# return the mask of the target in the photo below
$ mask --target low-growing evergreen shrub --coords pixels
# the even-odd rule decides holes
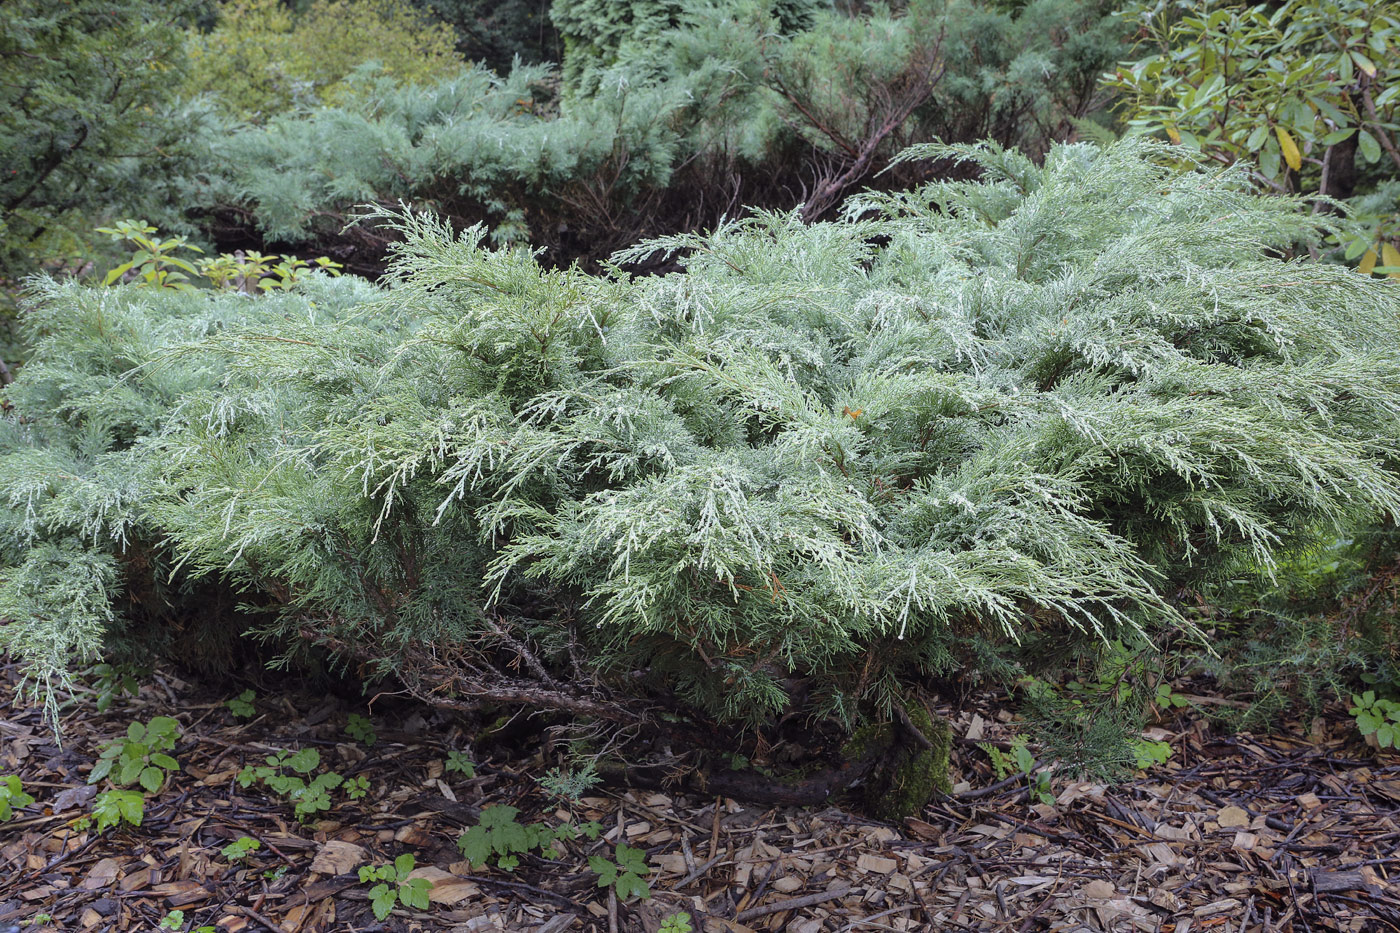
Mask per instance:
[[[69,656],[97,653],[104,627],[119,623],[120,592],[157,567],[172,602],[191,581],[221,581],[266,615],[265,634],[313,641],[400,675],[444,704],[522,704],[637,723],[663,708],[671,718],[762,726],[792,712],[851,725],[904,709],[939,676],[954,678],[1030,638],[1067,645],[1191,630],[1176,601],[1213,574],[1247,564],[1268,573],[1298,540],[1400,509],[1399,288],[1340,268],[1281,260],[1279,253],[1315,235],[1319,218],[1291,199],[1256,197],[1239,171],[1179,165],[1180,152],[1140,142],[1054,148],[1043,165],[997,147],[922,147],[913,156],[968,160],[982,178],[862,198],[849,219],[805,225],[794,214],[771,214],[633,248],[618,262],[673,250],[686,272],[644,278],[542,269],[524,249],[487,249],[481,228],[459,234],[423,213],[386,216],[401,232],[389,288],[314,276],[296,291],[262,298],[42,285],[28,320],[39,351],[12,388],[0,474],[8,503],[0,644],[22,655],[40,686],[63,674]]]

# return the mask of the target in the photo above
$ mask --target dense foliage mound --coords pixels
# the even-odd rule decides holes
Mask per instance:
[[[993,139],[1038,153],[1105,106],[1111,95],[1098,89],[1099,74],[1121,53],[1125,27],[1110,15],[1109,4],[1042,0],[1010,13],[978,0],[924,0],[854,13],[803,3],[556,2],[553,15],[570,47],[562,67],[517,64],[507,72],[451,69],[405,84],[403,62],[386,61],[387,71],[335,69],[333,86],[306,86],[302,107],[263,107],[260,121],[209,135],[207,163],[185,176],[179,217],[152,217],[163,229],[210,232],[223,246],[279,243],[326,253],[363,273],[378,272],[387,241],[365,225],[344,233],[346,217],[358,204],[410,202],[462,227],[481,222],[492,229],[493,242],[530,242],[553,264],[596,263],[644,237],[711,226],[752,206],[789,209],[803,203],[807,220],[822,216],[868,184],[900,186],[928,177],[925,170],[876,175],[913,141]],[[206,85],[234,95],[228,105],[244,113],[268,96],[228,77],[245,71],[259,81],[286,84],[283,74],[244,63],[243,47],[265,56],[330,68],[360,46],[333,57],[314,36],[314,16],[283,36],[302,50],[297,56],[245,35],[235,18],[202,40],[208,53],[194,62]]]
[[[1177,599],[1209,574],[1271,568],[1296,539],[1400,510],[1399,288],[1335,267],[1281,261],[1278,250],[1313,235],[1317,219],[1289,199],[1256,197],[1236,170],[1180,167],[1174,150],[1138,143],[1054,148],[1042,165],[998,148],[923,147],[915,155],[971,160],[982,179],[863,199],[844,220],[804,225],[795,214],[772,214],[637,248],[618,260],[677,250],[686,273],[640,279],[543,270],[524,249],[486,250],[480,229],[459,236],[427,215],[404,215],[390,287],[322,280],[273,299],[42,285],[28,319],[38,351],[10,390],[0,477],[7,496],[0,644],[24,656],[41,685],[98,649],[104,627],[142,625],[156,599],[178,603],[194,580],[219,581],[264,613],[266,631],[382,662],[446,703],[519,703],[634,721],[660,706],[684,716],[759,725],[791,711],[851,723],[896,712],[943,673],[1000,671],[1018,639],[1072,645],[1187,628]]]
[[[191,66],[185,93],[217,95],[224,110],[243,119],[261,119],[337,100],[346,93],[345,78],[357,68],[373,61],[380,71],[406,83],[430,83],[445,74],[456,73],[466,65],[454,52],[454,32],[445,24],[429,22],[412,7],[382,0],[314,0],[299,15],[277,0],[248,0],[221,7],[216,26],[206,32],[191,30],[186,44]]]

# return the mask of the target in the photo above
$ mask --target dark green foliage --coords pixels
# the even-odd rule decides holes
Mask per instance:
[[[661,697],[693,717],[760,725],[792,710],[853,724],[872,714],[886,722],[913,684],[962,670],[979,650],[1014,659],[1016,640],[1068,643],[1191,630],[1172,598],[1218,569],[1249,563],[1267,573],[1294,540],[1400,510],[1397,288],[1338,268],[1282,262],[1279,251],[1316,234],[1316,219],[1290,200],[1254,197],[1236,171],[1182,170],[1164,147],[1057,147],[1042,166],[997,148],[923,148],[917,156],[972,161],[983,178],[861,200],[856,219],[808,225],[779,213],[637,247],[618,261],[675,250],[687,273],[634,279],[542,270],[524,250],[486,250],[481,229],[460,236],[425,215],[387,217],[403,234],[389,290],[310,277],[303,292],[256,299],[46,286],[31,320],[39,352],[15,385],[4,476],[13,567],[4,577],[5,639],[42,677],[55,675],[63,647],[94,649],[109,610],[99,597],[123,585],[113,574],[61,631],[36,610],[73,599],[63,588],[23,585],[37,560],[120,562],[133,540],[157,542],[182,576],[222,582],[271,615],[267,632],[361,650],[387,667],[442,647],[460,692],[566,709]]]
[[[1005,4],[961,4],[952,18],[950,35],[944,46],[948,72],[919,118],[918,134],[950,140],[992,139],[1040,154],[1052,142],[1073,136],[1077,121],[1103,114],[1114,95],[1100,86],[1101,73],[1123,55],[1132,29],[1114,14],[1115,4],[1101,0],[1037,0],[1010,8]]]
[[[507,73],[517,58],[528,64],[560,61],[562,44],[550,16],[551,0],[414,0],[415,4],[454,28],[458,37],[457,50],[468,60],[481,62],[499,73]]]
[[[574,93],[593,94],[609,69],[621,64],[641,67],[640,73],[653,77],[665,74],[679,74],[668,53],[668,34],[679,27],[739,21],[762,24],[769,38],[787,36],[810,28],[817,13],[831,4],[822,0],[712,0],[700,4],[681,0],[554,0],[549,13],[564,44],[563,71],[564,86]],[[735,49],[716,49],[721,58],[728,58]]]
[[[286,241],[339,237],[351,206],[362,202],[407,199],[439,204],[452,216],[490,219],[498,241],[512,242],[534,233],[542,243],[560,238],[558,227],[526,227],[525,211],[546,221],[568,215],[578,227],[570,236],[617,241],[630,201],[667,184],[677,152],[675,129],[664,117],[677,106],[676,90],[615,88],[574,104],[563,114],[548,115],[534,101],[548,98],[545,69],[519,68],[504,80],[478,68],[429,88],[402,87],[390,81],[368,77],[358,80],[359,93],[343,108],[273,118],[266,127],[248,127],[216,145],[218,169],[203,176],[192,197],[210,209],[246,204],[265,238]],[[346,238],[377,243],[375,253],[382,256],[383,240],[368,230],[355,229]]]
[[[1213,653],[1183,651],[1193,669],[1217,681],[1220,689],[1249,702],[1245,708],[1224,707],[1210,711],[1214,717],[1235,728],[1266,728],[1290,710],[1308,717],[1319,715],[1329,702],[1349,697],[1361,684],[1400,685],[1400,542],[1394,523],[1357,524],[1339,534],[1321,531],[1280,564],[1274,580],[1258,580],[1241,571],[1209,594],[1220,609],[1211,621]]]
[[[189,4],[148,0],[9,0],[0,7],[0,166],[0,280],[34,270],[41,262],[72,258],[90,238],[92,221],[114,207],[122,212],[164,213],[164,205],[177,201],[174,180],[190,169],[181,160],[199,114],[175,101],[184,68],[183,32]]]

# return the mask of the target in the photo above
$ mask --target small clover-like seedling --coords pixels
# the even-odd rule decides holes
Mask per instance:
[[[234,863],[249,858],[253,852],[261,848],[261,843],[256,839],[244,836],[230,843],[222,848],[221,852],[230,863]]]
[[[1189,706],[1191,701],[1181,694],[1174,692],[1170,684],[1166,683],[1159,683],[1155,690],[1153,700],[1156,706],[1164,710],[1172,708],[1179,708]]]
[[[377,920],[384,921],[397,903],[426,911],[430,905],[428,894],[432,884],[425,878],[408,878],[416,866],[413,854],[406,853],[397,857],[392,865],[364,866],[358,870],[361,883],[378,882],[369,892],[372,909]]]
[[[158,929],[179,932],[185,930],[185,914],[183,910],[176,909],[169,912],[158,924]],[[216,927],[209,925],[196,927],[192,933],[216,933]]]
[[[1153,766],[1163,764],[1170,758],[1172,751],[1171,746],[1168,742],[1139,739],[1132,744],[1137,757],[1136,765],[1139,770],[1144,770]]]
[[[237,696],[226,701],[225,705],[234,717],[244,719],[252,718],[255,714],[256,710],[253,702],[257,696],[253,689],[247,689]]]
[[[34,797],[24,792],[21,779],[14,775],[8,775],[0,779],[0,822],[8,821],[12,818],[14,809],[28,806],[34,802]]]
[[[591,856],[588,861],[591,869],[599,875],[598,888],[613,887],[620,900],[635,896],[644,899],[650,898],[651,893],[647,884],[640,879],[650,873],[644,850],[633,848],[624,843],[619,843],[615,850],[615,862],[604,856]]]
[[[444,767],[447,772],[458,773],[469,779],[475,777],[475,766],[469,757],[456,750],[449,750]]]
[[[350,714],[345,729],[346,734],[368,747],[375,743],[377,736],[371,721],[367,718],[358,714]]]
[[[368,794],[370,787],[369,778],[365,775],[360,775],[345,779],[341,786],[348,799],[357,800],[365,798]]]
[[[145,725],[135,721],[128,726],[126,738],[112,743],[103,750],[88,779],[88,783],[92,784],[109,777],[116,786],[123,787],[136,783],[153,794],[165,783],[168,775],[181,769],[179,763],[167,753],[174,749],[179,736],[179,724],[171,717],[154,717]]]
[[[680,911],[675,914],[669,915],[662,920],[658,933],[693,933],[692,918],[688,912]]]
[[[131,790],[111,789],[95,797],[92,814],[92,818],[96,823],[97,832],[101,833],[124,822],[134,827],[139,827],[143,822],[145,797],[141,792]],[[85,825],[86,819],[78,824]]]
[[[163,930],[178,931],[183,930],[185,923],[184,914],[184,910],[171,910],[159,923],[157,928]]]

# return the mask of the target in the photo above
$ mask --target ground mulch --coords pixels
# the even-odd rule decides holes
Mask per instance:
[[[697,931],[831,933],[883,930],[1070,931],[1400,931],[1400,757],[1364,746],[1343,709],[1307,723],[1280,723],[1277,735],[1223,734],[1191,712],[1152,733],[1173,746],[1172,759],[1126,783],[1056,783],[1053,802],[1035,799],[1022,779],[996,780],[976,742],[1004,738],[1006,712],[983,707],[956,718],[955,792],[900,826],[881,823],[842,809],[773,808],[690,794],[597,787],[568,810],[544,794],[535,780],[551,763],[544,751],[481,759],[471,779],[444,768],[450,750],[470,750],[469,738],[450,722],[404,704],[372,705],[282,687],[256,700],[256,718],[239,722],[219,697],[163,668],[100,714],[91,695],[79,692],[65,713],[62,747],[18,690],[14,665],[0,671],[0,775],[17,774],[36,801],[0,826],[0,930],[149,931],[183,910],[182,931],[210,925],[225,933],[353,931],[656,931],[666,916],[686,910]],[[97,792],[85,779],[99,751],[131,722],[175,715],[184,730],[175,754],[183,770],[147,802],[143,825],[98,833],[75,827]],[[567,842],[555,861],[527,855],[513,871],[469,866],[455,841],[489,803],[519,807],[522,821],[596,820],[607,829],[598,840]],[[355,802],[337,794],[333,808],[309,824],[297,821],[289,804],[260,785],[239,786],[238,770],[280,750],[317,747],[324,768],[369,780],[369,794]],[[374,918],[358,867],[387,863],[406,851],[432,885],[429,911],[397,908],[382,924]],[[597,886],[586,856],[611,852],[619,840],[647,851],[651,899],[622,903]],[[343,731],[350,712],[372,713],[378,736],[368,748]],[[231,864],[220,850],[242,836],[262,843],[249,859]]]

